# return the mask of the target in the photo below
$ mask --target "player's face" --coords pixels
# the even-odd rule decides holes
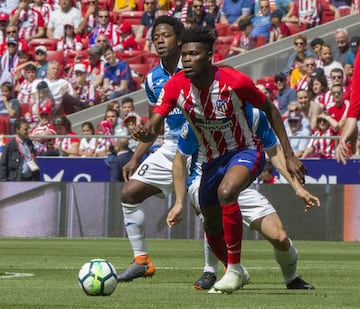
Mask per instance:
[[[167,24],[159,24],[155,29],[153,37],[153,43],[158,54],[160,58],[168,58],[173,56],[178,52],[180,43],[177,39],[176,35],[173,29],[173,27]],[[176,60],[174,59],[174,61],[178,61]]]
[[[181,50],[183,69],[186,77],[191,79],[196,78],[205,77],[204,72],[209,62],[211,62],[212,53],[208,50],[207,46],[201,43],[197,42],[189,42],[191,43],[186,43],[182,45]]]

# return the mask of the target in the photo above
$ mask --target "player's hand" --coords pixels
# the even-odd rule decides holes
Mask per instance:
[[[304,184],[305,182],[305,175],[308,175],[308,172],[305,166],[297,157],[293,156],[291,158],[286,160],[286,164],[287,168],[288,171],[291,176],[296,178],[301,184]]]
[[[122,174],[125,182],[128,182],[131,175],[132,176],[133,174],[136,170],[138,166],[139,165],[137,161],[132,158],[123,166],[122,170]]]
[[[132,138],[133,138],[138,141],[141,141],[145,143],[148,143],[154,140],[154,135],[150,133],[150,131],[142,125],[140,124],[138,125],[136,125],[136,126],[131,133]]]
[[[337,162],[340,162],[345,165],[347,163],[347,159],[349,159],[349,151],[346,142],[340,139],[340,140],[335,150],[335,155]]]
[[[169,211],[166,222],[167,222],[168,227],[171,228],[177,224],[180,224],[182,219],[183,205],[182,203],[175,203],[175,204],[171,210]]]
[[[310,193],[302,187],[301,188],[297,190],[296,195],[302,199],[303,199],[305,206],[305,212],[308,212],[311,208],[315,206],[320,207],[320,199]]]

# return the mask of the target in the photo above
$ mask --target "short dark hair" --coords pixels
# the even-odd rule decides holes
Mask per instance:
[[[183,23],[176,18],[171,16],[164,15],[157,17],[154,21],[152,28],[151,37],[153,41],[153,39],[156,27],[160,24],[166,24],[171,25],[177,38],[179,39],[181,35],[185,28],[183,24]]]
[[[26,65],[24,69],[26,71],[36,71],[37,69],[37,68],[34,64],[30,63]]]
[[[240,32],[241,31],[244,31],[248,26],[252,25],[252,22],[250,18],[245,18],[241,19],[238,23]]]
[[[113,49],[111,45],[109,44],[104,45],[101,49],[103,55],[104,54],[108,51],[111,50],[109,51],[113,52]]]
[[[210,28],[206,27],[200,27],[202,28],[195,29],[193,28],[187,29],[183,32],[182,39],[181,37],[182,44],[194,42],[201,43],[207,46],[208,46],[208,50],[212,51],[214,46],[215,40],[214,32]]]
[[[14,128],[15,132],[22,127],[20,126],[25,123],[26,124],[29,122],[26,119],[22,118],[17,118],[14,123]]]
[[[132,102],[130,103],[134,104],[134,99],[131,97],[127,96],[123,98],[121,102],[122,106],[125,102],[126,103]]]

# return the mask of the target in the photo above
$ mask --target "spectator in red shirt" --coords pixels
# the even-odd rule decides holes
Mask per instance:
[[[348,110],[350,105],[349,101],[343,99],[343,89],[341,84],[335,84],[331,87],[331,91],[335,105],[331,107],[327,110],[328,114],[337,121],[339,122],[339,125],[340,129],[344,126],[346,119]]]
[[[75,54],[77,50],[78,51],[82,50],[83,48],[83,44],[80,35],[76,34],[75,33],[74,25],[73,22],[66,22],[64,26],[64,36],[59,39],[57,46],[57,50],[62,50],[64,51],[64,55],[65,57],[70,54]]]
[[[270,15],[271,23],[270,32],[269,43],[277,41],[281,39],[290,35],[290,32],[285,22],[282,22],[282,11],[278,9],[278,10],[273,11]]]
[[[12,11],[10,15],[9,25],[17,25],[19,28],[19,38],[28,41],[34,38],[38,38],[43,37],[45,33],[44,22],[43,18],[39,11],[35,10],[30,7],[30,0],[22,0],[19,4],[18,8]]]
[[[15,38],[18,42],[19,50],[24,50],[29,51],[27,41],[23,39],[19,39],[18,34],[18,28],[15,24],[15,26],[8,25],[5,32],[6,36],[5,40],[4,41],[0,46],[0,55],[3,55],[4,53],[7,49],[7,41],[5,41],[9,38]]]
[[[46,3],[42,0],[34,0],[33,3],[30,3],[30,7],[33,9],[39,11],[44,21],[44,28],[46,28],[50,18],[50,14],[53,10],[50,4]]]
[[[119,28],[117,29],[118,35],[118,40],[115,44],[113,48],[114,51],[118,50],[122,51],[127,50],[131,51],[134,50],[138,50],[140,49],[138,44],[135,39],[135,36],[132,29],[132,25],[126,22],[121,24]]]

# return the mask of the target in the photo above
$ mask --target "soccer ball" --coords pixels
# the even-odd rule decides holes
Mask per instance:
[[[78,277],[78,281],[80,286],[87,295],[96,296],[107,296],[112,294],[115,290],[118,284],[117,279],[116,271],[113,265],[109,262],[103,259],[93,259],[82,266],[79,272]]]

